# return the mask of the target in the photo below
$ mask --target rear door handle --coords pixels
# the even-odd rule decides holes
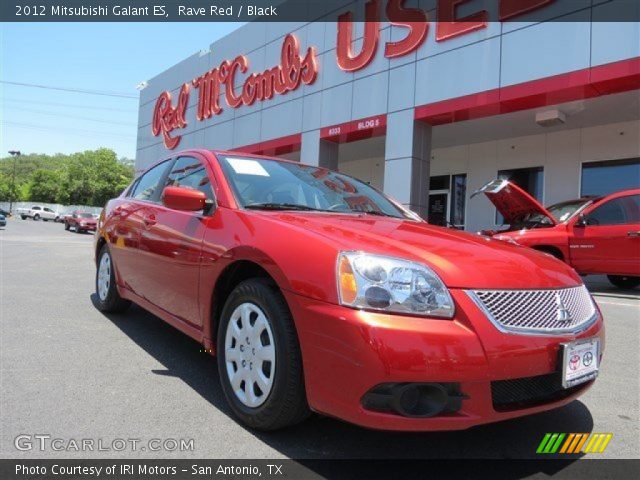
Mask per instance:
[[[629,231],[627,234],[627,236],[632,237],[640,237],[640,231]]]
[[[145,225],[145,226],[150,227],[156,224],[157,223],[156,216],[152,214],[149,215],[144,217],[143,221]]]

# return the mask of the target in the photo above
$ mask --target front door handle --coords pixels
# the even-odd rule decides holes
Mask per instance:
[[[627,234],[627,236],[632,237],[640,237],[640,231],[629,231]]]
[[[146,227],[150,227],[156,224],[157,222],[155,215],[151,214],[152,215],[145,216],[143,220],[144,223]]]

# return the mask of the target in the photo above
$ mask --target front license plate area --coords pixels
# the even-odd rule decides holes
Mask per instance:
[[[562,387],[566,389],[594,379],[598,375],[599,365],[599,338],[589,338],[561,344],[562,364]]]

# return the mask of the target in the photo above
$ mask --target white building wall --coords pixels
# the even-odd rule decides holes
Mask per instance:
[[[522,22],[490,23],[486,28],[442,42],[435,42],[435,23],[431,22],[425,43],[416,51],[396,59],[384,58],[384,41],[405,38],[406,29],[381,22],[380,41],[375,58],[367,67],[355,73],[341,72],[336,63],[337,10],[314,23],[251,23],[212,44],[210,51],[203,55],[195,54],[151,79],[148,87],[141,91],[136,167],[141,169],[168,153],[159,137],[151,135],[152,109],[159,94],[166,89],[176,94],[181,84],[190,81],[225,60],[245,53],[250,62],[248,74],[278,65],[282,39],[288,32],[297,35],[303,53],[309,45],[317,48],[320,72],[315,83],[270,100],[234,109],[226,107],[222,114],[201,122],[195,120],[196,90],[191,91],[186,129],[173,132],[184,136],[179,148],[190,146],[213,148],[234,148],[296,133],[311,132],[320,128],[379,114],[395,112],[421,105],[621,60],[640,56],[640,24],[628,22],[588,22],[590,14],[596,19],[606,16],[620,1],[577,0],[569,2],[553,2],[543,12],[551,18],[561,17],[562,21],[539,23]],[[434,19],[435,0],[411,0],[406,2],[407,7],[419,5]],[[362,9],[365,1],[347,2],[345,8]],[[355,38],[362,37],[363,25],[355,24]],[[238,74],[238,88],[246,77]],[[357,52],[361,41],[355,40]]]
[[[586,162],[640,157],[640,122],[632,121],[585,128],[464,145],[432,150],[431,176],[451,174],[467,173],[466,229],[472,231],[495,227],[495,209],[484,196],[469,198],[472,193],[497,177],[498,170],[540,166],[544,167],[544,203],[547,205],[579,197],[582,162]]]

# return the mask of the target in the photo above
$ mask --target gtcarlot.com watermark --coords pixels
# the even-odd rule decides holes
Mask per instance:
[[[152,438],[148,439],[134,438],[60,438],[47,434],[20,434],[14,438],[14,447],[20,451],[33,451],[42,452],[47,451],[70,452],[143,452],[147,451],[154,452],[183,452],[194,451],[194,440],[178,438]]]

